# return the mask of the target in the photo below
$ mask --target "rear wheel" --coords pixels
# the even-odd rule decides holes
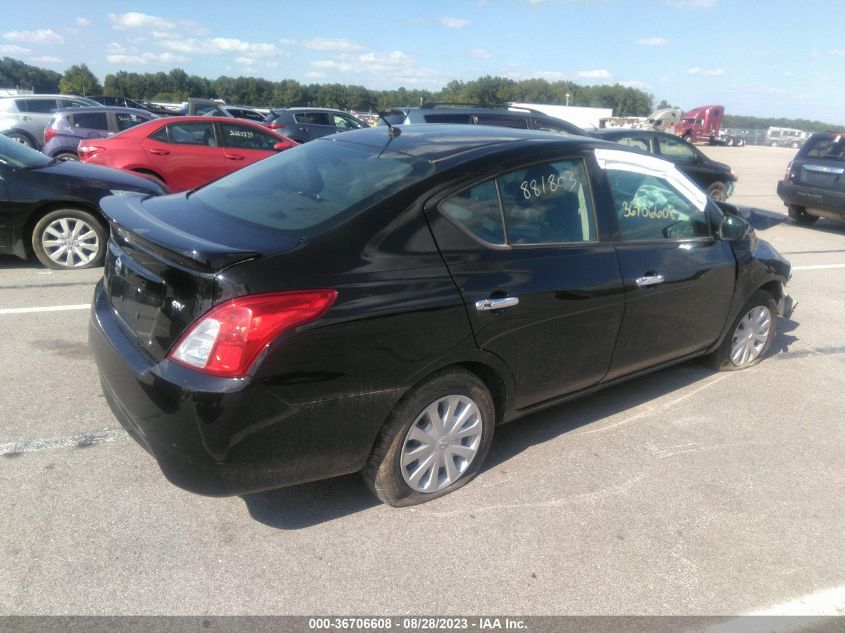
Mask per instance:
[[[805,208],[795,205],[788,205],[788,214],[790,218],[798,224],[808,226],[814,224],[819,218],[816,216],[811,215],[807,213]]]
[[[35,255],[42,264],[53,269],[77,269],[94,267],[102,264],[105,256],[107,233],[105,228],[95,216],[89,212],[78,209],[59,209],[47,213],[35,226],[32,236],[32,245]]]
[[[763,359],[771,346],[776,332],[777,306],[771,294],[761,290],[754,294],[733,322],[730,332],[721,345],[709,358],[711,365],[722,371],[728,371],[744,369],[755,365]]]
[[[33,141],[27,134],[19,132],[10,132],[5,134],[9,138],[14,141],[30,147],[34,148],[35,145]]]
[[[60,152],[53,157],[57,159],[63,161],[79,161],[79,158],[77,154],[73,152]]]
[[[727,188],[723,183],[719,182],[715,182],[708,187],[707,192],[709,197],[716,201],[722,202],[726,201],[727,197]]]
[[[741,147],[745,145],[745,140],[742,138],[738,138],[735,140],[735,144],[737,147]]]
[[[418,504],[440,497],[465,485],[479,472],[492,440],[495,417],[495,410],[490,393],[478,377],[468,371],[456,369],[437,374],[407,394],[390,415],[362,474],[368,486],[382,502],[397,507]]]

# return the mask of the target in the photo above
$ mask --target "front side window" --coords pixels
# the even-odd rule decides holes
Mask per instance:
[[[587,183],[586,170],[581,160],[567,160],[537,165],[506,173],[465,190],[440,203],[440,211],[474,235],[491,244],[532,245],[592,241],[596,239],[596,234],[592,200]]]
[[[698,208],[667,181],[662,178],[631,171],[611,169],[607,173],[619,223],[620,239],[624,241],[655,240],[677,240],[701,238],[707,238],[711,236],[710,226],[705,211]]]
[[[108,122],[106,113],[92,113],[81,113],[73,115],[72,119],[74,128],[78,128],[104,130],[108,130]]]
[[[250,126],[231,123],[221,123],[221,130],[226,146],[243,149],[269,150],[273,150],[275,145],[280,142],[277,138],[262,132]]]
[[[660,154],[673,162],[677,162],[692,163],[696,161],[696,156],[693,149],[688,145],[682,141],[667,137],[660,137]]]
[[[616,140],[618,143],[637,149],[648,152],[650,152],[650,149],[648,141],[648,137],[642,136],[634,136],[632,137],[622,137]]]
[[[331,115],[332,125],[342,130],[349,130],[358,129],[361,127],[357,122],[350,118],[339,115]]]
[[[130,113],[116,113],[116,118],[118,130],[122,131],[149,120],[149,118]]]

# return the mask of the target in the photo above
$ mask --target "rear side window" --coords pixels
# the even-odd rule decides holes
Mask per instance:
[[[439,205],[440,211],[477,237],[491,244],[531,245],[593,241],[596,237],[594,213],[584,165],[580,159],[541,164],[510,172],[476,185],[449,198]]]
[[[823,135],[819,136],[812,136],[805,144],[801,152],[803,157],[827,159],[839,160],[840,161],[845,160],[845,135]]]
[[[72,116],[73,127],[76,128],[94,129],[101,130],[108,130],[108,122],[106,113],[79,113]]]
[[[255,163],[191,193],[191,199],[222,215],[270,229],[308,234],[318,233],[383,200],[431,174],[435,168],[430,162],[374,148],[318,140]]]
[[[711,237],[711,233],[707,215],[681,194],[666,180],[650,175],[629,171],[610,169],[607,174],[617,214],[621,241],[659,240],[679,240]]]
[[[480,114],[476,116],[476,123],[479,125],[486,125],[524,129],[528,128],[527,118],[520,116],[508,116],[492,114]]]
[[[328,114],[323,112],[309,112],[307,113],[298,113],[294,115],[294,118],[297,123],[317,125],[330,125]]]
[[[18,107],[20,111],[34,113],[48,113],[57,108],[55,99],[26,99],[18,101]]]
[[[176,123],[170,124],[153,134],[150,138],[159,141],[172,144],[185,145],[217,146],[212,123],[198,122],[194,123]]]

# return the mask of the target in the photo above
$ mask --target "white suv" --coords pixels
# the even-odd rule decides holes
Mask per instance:
[[[37,149],[41,148],[44,142],[43,137],[44,129],[49,125],[52,118],[52,111],[59,108],[99,106],[98,103],[89,99],[72,95],[40,95],[23,95],[0,98],[0,133],[16,141]]]

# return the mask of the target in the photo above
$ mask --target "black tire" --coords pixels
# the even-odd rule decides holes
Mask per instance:
[[[495,421],[495,409],[491,395],[485,385],[475,374],[461,369],[453,369],[437,373],[405,395],[388,417],[362,474],[367,485],[382,502],[395,507],[414,505],[435,499],[458,489],[473,479],[481,468],[491,443]],[[468,460],[453,453],[438,441],[427,452],[431,454],[432,465],[426,466],[428,460],[407,462],[404,472],[401,463],[403,451],[407,449],[406,460],[421,448],[426,453],[426,445],[410,437],[412,426],[416,429],[434,428],[428,417],[432,406],[437,405],[438,416],[442,409],[440,403],[451,398],[462,399],[477,406],[477,415],[471,414],[458,430],[454,428],[447,434],[454,438],[455,431],[472,431],[474,418],[480,423],[481,428],[473,436],[453,439],[452,446],[465,452],[474,450],[474,456]],[[422,472],[416,487],[422,487],[426,479],[431,483],[432,491],[425,492],[412,488],[406,477],[414,479],[412,471]],[[447,464],[450,458],[453,470],[460,471],[450,484]],[[462,470],[456,459],[467,461]]]
[[[737,147],[741,147],[745,145],[745,140],[742,138],[737,138],[735,142],[735,144]]]
[[[107,230],[98,217],[88,211],[72,208],[54,210],[46,214],[38,221],[33,230],[31,241],[34,253],[42,264],[53,269],[84,269],[102,265],[106,252]]]
[[[73,152],[60,152],[53,157],[61,161],[79,161],[79,158],[77,154]]]
[[[684,134],[682,138],[687,142],[690,143],[692,143],[692,137],[691,133],[688,132]]]
[[[800,225],[807,226],[811,225],[818,221],[819,217],[808,214],[804,208],[796,205],[788,205],[788,215],[794,222]]]
[[[708,364],[715,369],[722,371],[732,371],[749,368],[759,363],[768,353],[776,334],[777,326],[777,305],[772,295],[759,289],[752,296],[734,320],[724,340],[718,349],[706,358]],[[768,327],[765,339],[762,343],[757,336],[752,336],[752,329],[748,326],[762,323],[757,317],[762,315],[761,309],[768,312]],[[743,355],[738,361],[735,352],[742,351],[743,347],[753,347],[753,357],[746,359]],[[748,346],[742,346],[743,340],[749,340]],[[755,339],[754,343],[750,342],[751,337]]]
[[[719,182],[715,182],[710,185],[707,190],[708,196],[713,199],[720,202],[725,202],[727,199],[727,187],[723,183]]]
[[[726,145],[730,147],[734,145],[734,138],[731,136],[726,136],[724,140]]]
[[[799,149],[801,146],[802,145],[798,142],[796,141],[791,144],[792,149]]]
[[[20,132],[9,132],[4,134],[10,139],[27,146],[31,148],[35,148],[35,144],[32,138],[28,134]]]

